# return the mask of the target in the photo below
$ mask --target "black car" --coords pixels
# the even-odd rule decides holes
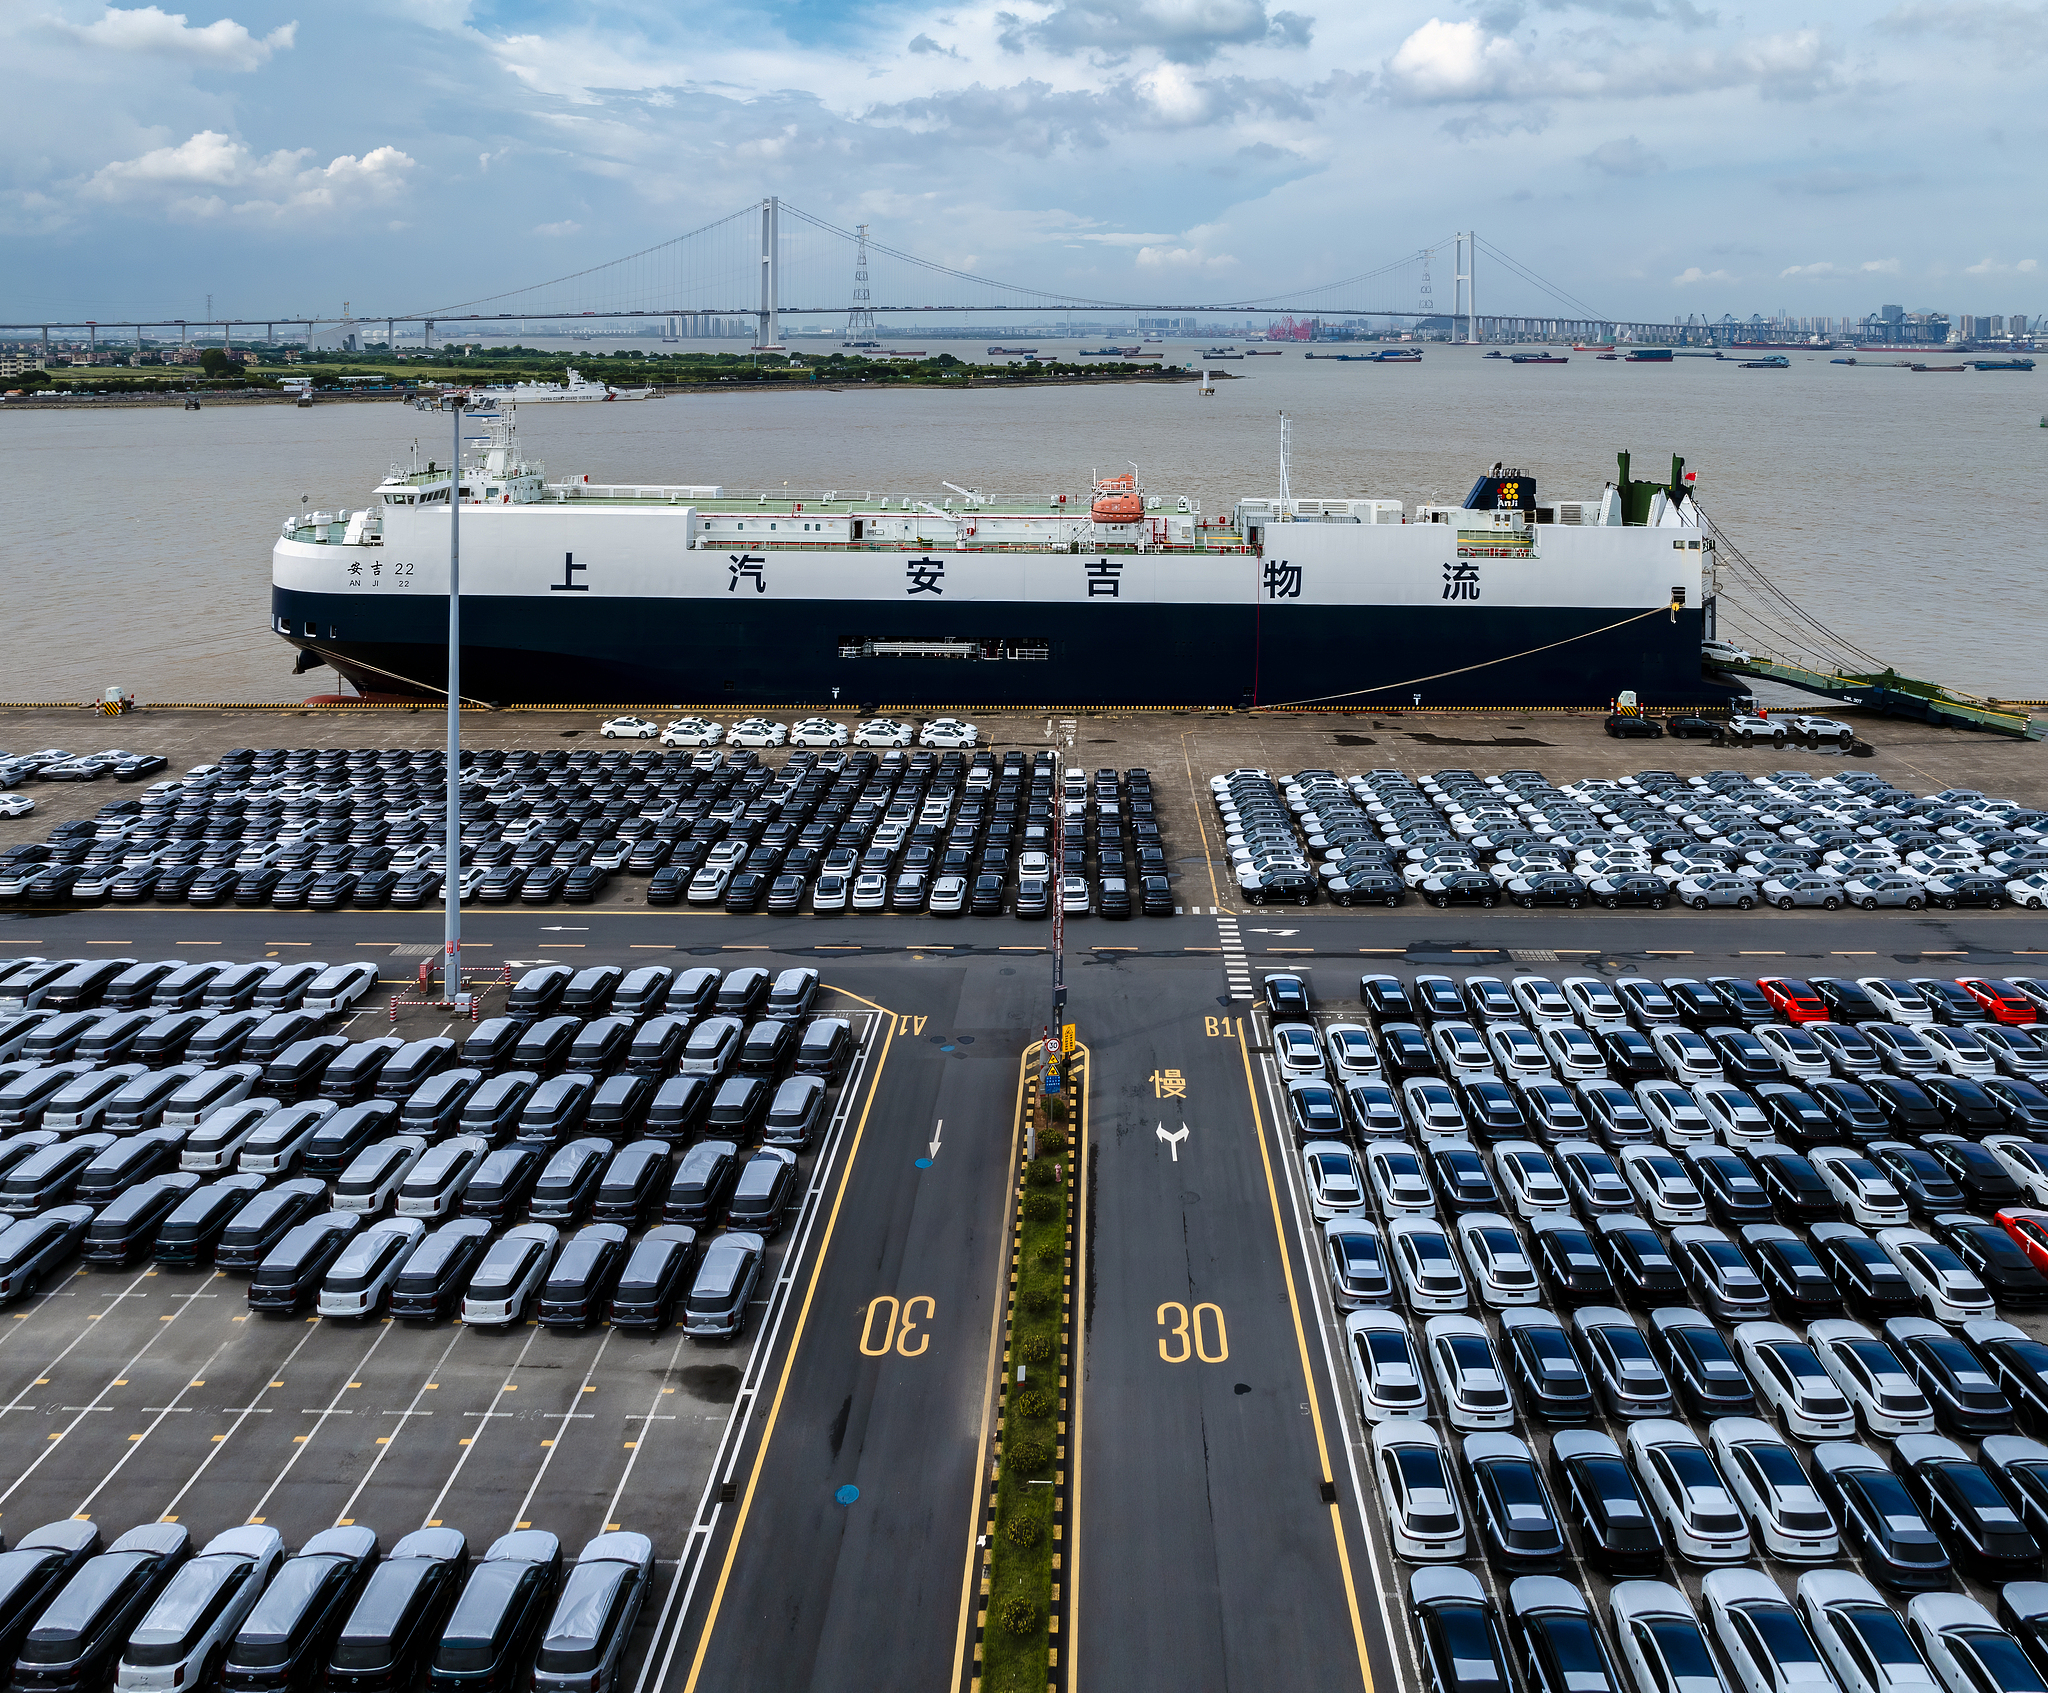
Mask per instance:
[[[1928,1218],[1964,1208],[1964,1193],[1937,1159],[1923,1148],[1896,1141],[1877,1141],[1868,1148],[1868,1157],[1897,1189],[1913,1217]]]
[[[685,1225],[667,1224],[649,1230],[634,1247],[620,1275],[612,1297],[609,1318],[613,1328],[659,1330],[672,1319],[677,1301],[686,1294],[697,1259],[698,1231]]]
[[[1684,715],[1665,720],[1665,730],[1672,738],[1706,739],[1716,746],[1724,745],[1726,738],[1725,724],[1695,715]]]
[[[1876,1093],[1867,1083],[1881,1082],[1888,1079],[1873,1077],[1864,1082],[1817,1081],[1806,1090],[1826,1116],[1835,1136],[1840,1142],[1856,1146],[1865,1146],[1893,1131],[1886,1111],[1879,1105]]]
[[[1682,1409],[1703,1420],[1726,1416],[1756,1416],[1757,1408],[1753,1387],[1731,1348],[1711,1320],[1692,1310],[1659,1313],[1665,1320],[1650,1323],[1648,1336]]]
[[[1747,1029],[1724,1025],[1710,1027],[1702,1033],[1721,1065],[1728,1080],[1745,1088],[1760,1082],[1784,1081],[1784,1070],[1777,1058]]]
[[[1816,1222],[1838,1220],[1841,1206],[1808,1159],[1795,1152],[1757,1149],[1750,1156],[1751,1163],[1781,1222],[1802,1229]]]
[[[1814,1249],[1836,1286],[1843,1292],[1847,1307],[1861,1317],[1879,1320],[1918,1311],[1919,1301],[1903,1273],[1875,1240],[1848,1226],[1840,1224],[1814,1233]]]
[[[1421,888],[1424,896],[1433,907],[1446,908],[1454,904],[1474,904],[1490,909],[1502,898],[1502,886],[1496,878],[1482,871],[1463,871],[1426,879]]]
[[[1904,1436],[1893,1446],[1892,1467],[1954,1561],[1994,1581],[2017,1579],[2040,1573],[2042,1546],[2018,1519],[1996,1484],[1979,1465],[1953,1453],[1953,1446],[1920,1436]]]
[[[19,1539],[12,1550],[0,1555],[0,1664],[12,1665],[20,1654],[23,1639],[52,1599],[61,1591],[84,1562],[101,1548],[98,1528],[89,1521],[74,1517],[38,1528]]]
[[[1654,874],[1627,872],[1605,876],[1606,890],[1595,895],[1604,907],[1611,910],[1624,905],[1638,905],[1660,910],[1665,908],[1672,896],[1670,884]]]
[[[348,1245],[360,1215],[329,1213],[294,1225],[258,1264],[247,1288],[247,1302],[251,1311],[288,1312],[296,1310],[317,1292],[328,1270]]]
[[[530,1219],[565,1225],[581,1222],[589,1212],[606,1162],[612,1150],[610,1141],[591,1135],[568,1142],[553,1153],[541,1173],[528,1203]]]
[[[1949,1075],[1929,1075],[1919,1078],[1916,1085],[1932,1105],[1945,1131],[1967,1137],[2003,1132],[2007,1126],[2006,1115],[1998,1100],[1978,1081]],[[1914,1125],[1921,1137],[1925,1138],[1924,1126]]]
[[[1688,1151],[1685,1161],[1693,1180],[1715,1221],[1724,1228],[1737,1229],[1753,1224],[1771,1222],[1776,1214],[1772,1201],[1747,1159],[1735,1149],[1710,1145]]]
[[[1493,1078],[1463,1079],[1453,1084],[1460,1107],[1477,1138],[1489,1143],[1505,1139],[1525,1137],[1528,1133],[1527,1121],[1514,1090]]]
[[[1682,1276],[1655,1231],[1635,1216],[1604,1216],[1592,1236],[1600,1250],[1612,1282],[1625,1303],[1643,1308],[1685,1302],[1688,1296]]]
[[[1437,1063],[1428,1035],[1418,1023],[1382,1022],[1378,1030],[1383,1061],[1389,1078],[1397,1082],[1412,1077],[1437,1075]]]
[[[2048,1094],[2033,1082],[2014,1077],[1989,1078],[1982,1084],[1984,1091],[2003,1111],[2010,1131],[2038,1139],[2048,1137]]]
[[[1888,1330],[1896,1353],[1933,1408],[1938,1425],[1953,1433],[1974,1438],[2013,1432],[2016,1420],[2013,1405],[1988,1379],[1982,1363],[1967,1342],[1923,1320],[1908,1320]]]
[[[434,1323],[452,1314],[459,1306],[470,1279],[491,1243],[491,1225],[480,1218],[464,1217],[442,1225],[427,1236],[406,1261],[391,1288],[388,1313],[395,1319],[422,1319]]]
[[[1653,1576],[1661,1571],[1665,1553],[1660,1533],[1634,1478],[1614,1442],[1604,1435],[1558,1435],[1551,1444],[1552,1487],[1565,1514],[1575,1526],[1587,1561],[1608,1577]]]
[[[1980,1329],[1973,1337],[1973,1348],[1997,1388],[2013,1406],[2018,1426],[2036,1438],[2048,1430],[2048,1344],[2016,1332],[1986,1334]]]
[[[1411,1577],[1410,1604],[1430,1693],[1511,1693],[1512,1685],[1506,1667],[1507,1652],[1497,1618],[1481,1586],[1466,1570],[1426,1569]]]
[[[1648,717],[1631,714],[1616,713],[1608,716],[1603,722],[1606,735],[1615,738],[1663,738],[1665,730],[1657,720]]]
[[[1499,1212],[1499,1195],[1479,1153],[1470,1146],[1440,1145],[1425,1149],[1427,1168],[1445,1213],[1452,1216],[1467,1212]]]
[[[1243,896],[1248,904],[1289,903],[1305,907],[1313,901],[1317,887],[1316,877],[1307,870],[1274,869],[1261,874],[1255,881],[1241,884]]]
[[[406,1535],[374,1570],[339,1631],[326,1668],[325,1684],[331,1693],[400,1693],[414,1686],[440,1638],[444,1624],[460,1592],[469,1562],[466,1539],[453,1528],[428,1528]]]
[[[1965,874],[1945,875],[1939,879],[1946,891],[1934,896],[1931,903],[1937,903],[1945,910],[1954,910],[1961,906],[1979,906],[1993,910],[2002,909],[2008,896],[2006,879],[1995,876]]]
[[[1405,985],[1399,978],[1389,975],[1365,975],[1360,978],[1360,998],[1368,1015],[1378,1022],[1394,1021],[1413,1023],[1416,1017],[1415,1008]]]
[[[65,1693],[106,1683],[129,1636],[192,1553],[190,1534],[183,1526],[157,1522],[129,1530],[105,1552],[84,1562],[43,1610],[20,1643],[11,1684],[27,1693]]]
[[[592,1223],[565,1242],[542,1288],[535,1314],[541,1327],[583,1329],[603,1317],[627,1258],[627,1230],[615,1223]]]
[[[1569,1553],[1558,1517],[1533,1458],[1525,1446],[1519,1451],[1478,1449],[1468,1443],[1462,1450],[1463,1466],[1475,1505],[1476,1529],[1488,1559],[1510,1574],[1553,1573],[1562,1569]]]
[[[1837,1022],[1852,1024],[1887,1022],[1888,1018],[1857,982],[1846,978],[1819,976],[1808,979],[1808,984],[1815,995],[1827,1009],[1830,1019]]]
[[[559,1540],[549,1532],[525,1528],[500,1537],[474,1567],[434,1649],[427,1684],[430,1693],[510,1693],[527,1683],[532,1659],[560,1583],[562,1562]]]
[[[2011,1235],[2000,1225],[1967,1215],[1945,1214],[1932,1219],[1930,1229],[1983,1284],[1998,1306],[2022,1310],[2038,1310],[2048,1307],[2048,1281]]]
[[[1772,1224],[1753,1225],[1743,1231],[1744,1243],[1762,1281],[1775,1306],[1788,1321],[1802,1323],[1842,1315],[1845,1300],[1813,1248],[1786,1228]]]
[[[1590,1420],[1595,1410],[1592,1388],[1568,1333],[1546,1312],[1525,1312],[1520,1318],[1502,1323],[1500,1350],[1515,1381],[1519,1400],[1526,1411],[1553,1423],[1575,1423]]]
[[[330,1528],[308,1539],[298,1553],[281,1566],[236,1633],[221,1669],[222,1686],[230,1693],[290,1693],[315,1683],[331,1652],[333,1640],[379,1561],[375,1532],[364,1526]]]
[[[1726,976],[1716,976],[1708,979],[1708,985],[1722,1002],[1725,1017],[1745,1027],[1760,1027],[1779,1020],[1777,1010],[1755,982],[1745,978]]]
[[[1635,1029],[1595,1031],[1593,1039],[1611,1075],[1625,1087],[1646,1080],[1656,1080],[1663,1076],[1663,1066],[1649,1038]]]
[[[748,1156],[741,1165],[727,1204],[726,1227],[771,1238],[780,1228],[799,1191],[798,1167],[795,1155],[779,1147],[763,1147]]]
[[[1565,1306],[1611,1302],[1615,1295],[1614,1283],[1588,1232],[1574,1223],[1544,1226],[1534,1229],[1531,1255],[1540,1279],[1552,1301]]]
[[[1870,1456],[1839,1445],[1827,1453],[1817,1454],[1811,1469],[1814,1487],[1841,1528],[1844,1549],[1854,1549],[1868,1578],[1879,1587],[1904,1594],[1948,1589],[1954,1568],[1942,1544],[1929,1527],[1899,1478]]]
[[[663,1210],[663,1222],[704,1228],[721,1217],[739,1173],[741,1159],[739,1147],[733,1142],[707,1138],[691,1146],[679,1162]]]
[[[1263,993],[1268,1011],[1277,1017],[1303,1018],[1311,1015],[1312,1005],[1308,985],[1301,976],[1291,973],[1275,973],[1264,978]]]
[[[1510,1587],[1510,1638],[1518,1647],[1529,1693],[1618,1693],[1621,1686],[1588,1603],[1575,1589],[1560,1583],[1530,1581],[1526,1587],[1518,1583]],[[1526,1606],[1516,1603],[1526,1596]]]
[[[2027,1204],[2026,1197],[2009,1173],[1990,1151],[1975,1141],[1956,1136],[1934,1135],[1922,1137],[1922,1147],[1938,1161],[1962,1190],[1970,1207],[1981,1212],[1994,1212],[2005,1207]]]
[[[644,895],[646,903],[651,906],[675,905],[681,901],[693,872],[687,865],[667,864],[655,872],[648,884]]]
[[[1762,1112],[1775,1140],[1803,1154],[1819,1147],[1838,1143],[1832,1122],[1815,1099],[1803,1090],[1789,1083],[1766,1083],[1753,1090],[1752,1096]]]

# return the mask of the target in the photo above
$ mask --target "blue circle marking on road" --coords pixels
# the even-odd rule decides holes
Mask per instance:
[[[915,1167],[922,1169],[927,1169],[932,1166],[933,1160],[929,1157],[919,1157],[915,1162]]]
[[[850,1484],[846,1484],[837,1489],[834,1494],[835,1501],[842,1505],[850,1505],[859,1499],[859,1490],[857,1486]]]
[[[951,1052],[957,1049],[951,1044],[946,1044],[941,1046],[941,1052]]]

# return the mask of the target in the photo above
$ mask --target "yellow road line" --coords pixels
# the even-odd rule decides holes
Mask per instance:
[[[900,1019],[891,1013],[891,1020],[818,1248],[792,1336],[727,1549],[683,1693],[695,1692],[759,1483],[838,1218]]]
[[[966,1554],[954,1658],[955,1686],[967,1654],[967,1633],[979,1591],[976,1555],[979,1550],[980,1526],[986,1507],[981,1458],[988,1450],[989,1422],[993,1404],[994,1382],[1007,1289],[999,1257],[986,1362],[981,1423],[975,1450],[977,1455],[968,1518]],[[1020,1054],[1013,1117],[1013,1137],[1008,1169],[1008,1193],[1016,1193],[1025,1087],[1032,1050],[1028,1044]],[[999,1251],[1007,1258],[1012,1234],[1007,1228],[999,1239]]]
[[[1290,1255],[1247,1046],[1239,1019],[1238,1042],[1254,1121],[1298,1349],[1299,1360],[1309,1401],[1324,1484],[1335,1482],[1293,1274]],[[1341,1503],[1334,1500],[1328,1508],[1345,1590],[1363,1684],[1370,1693],[1374,1685],[1341,1515]]]
[[[1187,745],[1187,736],[1184,732],[1181,737],[1185,769],[1186,768],[1198,826],[1204,849],[1204,860],[1212,892],[1212,908],[1221,909],[1221,900],[1217,889],[1213,862],[1211,858],[1200,794],[1197,786]]]
[[[1075,1179],[1071,1204],[1079,1210],[1076,1262],[1081,1272],[1073,1283],[1083,1304],[1069,1310],[1071,1391],[1074,1431],[1070,1445],[1073,1481],[1069,1494],[1065,1580],[1068,1665],[1067,1687],[1071,1691],[1078,1682],[1079,1611],[1081,1539],[1079,1521],[1082,1507],[1083,1411],[1085,1316],[1087,1247],[1086,1153],[1089,1143],[1092,1058],[1089,1047],[1077,1040],[1076,1049],[1082,1060],[1079,1135],[1073,1151]]]

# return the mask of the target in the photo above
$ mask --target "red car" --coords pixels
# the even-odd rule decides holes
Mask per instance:
[[[2039,1021],[2039,1010],[2031,999],[2015,986],[2007,982],[1982,978],[1957,978],[1958,982],[1998,1023],[2010,1025],[2028,1025]]]
[[[1999,1210],[1994,1218],[2025,1252],[2036,1268],[2048,1273],[2048,1210],[2015,1207]]]
[[[1759,978],[1758,987],[1773,1007],[1793,1025],[1830,1021],[1828,1008],[1811,986],[1801,979],[1781,977]]]

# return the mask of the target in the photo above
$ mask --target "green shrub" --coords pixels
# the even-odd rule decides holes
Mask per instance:
[[[1025,1363],[1044,1363],[1052,1358],[1055,1344],[1051,1337],[1044,1335],[1032,1335],[1023,1340],[1015,1350]]]
[[[1006,1524],[1005,1535],[1013,1543],[1021,1547],[1035,1546],[1042,1538],[1043,1528],[1039,1519],[1034,1513],[1020,1512]]]
[[[1039,1191],[1028,1194],[1023,1203],[1023,1215],[1027,1220],[1038,1222],[1049,1221],[1059,1215],[1059,1200],[1051,1193]]]
[[[1060,1129],[1048,1127],[1040,1131],[1037,1137],[1037,1149],[1040,1157],[1055,1157],[1064,1152],[1068,1143],[1066,1134]]]
[[[1027,1167],[1026,1180],[1029,1185],[1042,1188],[1056,1185],[1062,1178],[1061,1168],[1055,1161],[1042,1157]]]
[[[1033,1261],[1039,1268],[1050,1269],[1059,1267],[1064,1258],[1064,1252],[1060,1246],[1048,1246],[1041,1249],[1033,1255]]]
[[[997,1620],[1006,1631],[1016,1636],[1028,1636],[1037,1630],[1039,1619],[1038,1607],[1018,1595],[1002,1601],[997,1610]]]
[[[1049,1416],[1055,1406],[1051,1392],[1041,1388],[1032,1388],[1018,1396],[1015,1402],[1016,1412],[1023,1417],[1041,1419]]]
[[[1034,1284],[1024,1288],[1019,1294],[1018,1303],[1023,1310],[1034,1315],[1044,1315],[1056,1308],[1060,1297],[1057,1289],[1039,1284]]]
[[[1067,1108],[1064,1099],[1059,1097],[1055,1097],[1050,1100],[1047,1109],[1048,1116],[1055,1122],[1063,1122],[1067,1115]]]
[[[1029,1474],[1044,1468],[1052,1456],[1050,1443],[1038,1437],[1025,1437],[1005,1444],[1005,1455],[1010,1465],[1022,1473]]]

